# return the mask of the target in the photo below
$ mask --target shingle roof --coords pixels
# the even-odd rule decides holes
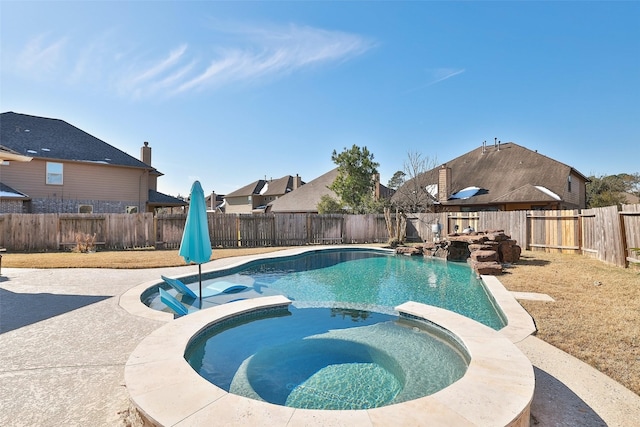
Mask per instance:
[[[6,185],[0,182],[0,197],[6,198],[19,199],[29,199],[29,196]]]
[[[20,154],[37,158],[89,162],[149,169],[154,170],[150,166],[103,141],[61,120],[8,112],[0,114],[0,144]]]
[[[334,198],[338,199],[337,194],[327,187],[332,184],[338,175],[338,169],[336,168],[309,182],[295,190],[278,198],[269,204],[269,212],[317,212],[317,205],[323,195],[327,194]]]
[[[227,194],[226,197],[227,198],[246,196],[258,194],[263,187],[266,182],[265,180],[257,180],[239,189]]]
[[[293,190],[294,177],[290,175],[287,175],[281,178],[269,181],[260,179],[245,186],[226,195],[227,198],[253,195],[260,194],[267,196],[273,195],[274,196],[279,196],[287,193]]]
[[[509,141],[495,146],[480,147],[445,163],[451,170],[451,195],[467,187],[478,187],[483,190],[478,192],[475,196],[465,199],[458,199],[442,202],[443,205],[465,205],[496,204],[508,202],[537,202],[557,200],[549,196],[549,192],[562,196],[565,192],[568,177],[573,173],[588,181],[586,177],[572,167]],[[424,173],[420,178],[427,184],[438,184],[438,167]],[[401,197],[402,192],[398,191],[395,197]],[[541,189],[548,189],[547,193]]]
[[[152,205],[167,206],[184,206],[188,205],[188,202],[178,198],[150,189],[148,193],[148,204]]]
[[[274,195],[279,196],[291,192],[294,188],[294,177],[290,175],[287,175],[283,177],[275,180],[267,181],[268,189],[262,193],[266,196]]]

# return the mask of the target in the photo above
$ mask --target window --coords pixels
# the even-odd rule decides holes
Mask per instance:
[[[79,205],[78,208],[78,212],[82,214],[89,214],[93,213],[93,206],[91,205]]]
[[[568,192],[572,192],[572,178],[570,175],[568,178]]]
[[[53,185],[63,185],[63,163],[46,162],[46,184]]]
[[[136,206],[126,206],[125,211],[128,214],[134,214],[138,213],[138,207]]]

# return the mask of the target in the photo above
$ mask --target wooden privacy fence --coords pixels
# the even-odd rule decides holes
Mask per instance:
[[[442,236],[453,233],[457,224],[459,232],[470,226],[477,231],[502,229],[524,249],[585,254],[614,265],[626,267],[628,263],[640,264],[640,255],[630,249],[640,247],[640,204],[634,205],[623,205],[621,211],[615,206],[582,210],[530,211],[507,211],[428,213],[407,215],[407,238],[411,240],[424,241],[432,241],[436,237],[431,226],[437,222],[442,224]]]
[[[453,212],[409,214],[407,218],[407,240],[432,242],[435,237],[432,226],[437,223],[442,225],[441,238],[454,231],[457,224],[459,232],[470,226],[477,231],[502,229],[524,249],[567,252],[585,254],[614,265],[625,266],[629,263],[640,263],[640,256],[630,249],[640,247],[640,205],[623,205],[620,211],[615,206],[583,210],[484,212]],[[136,214],[0,214],[0,248],[21,252],[54,251],[74,246],[77,233],[94,235],[101,248],[116,250],[151,246],[173,249],[179,248],[186,219],[186,214],[157,215],[144,213]],[[213,247],[250,247],[345,243],[386,243],[389,238],[383,215],[301,214],[281,214],[247,215],[208,213],[209,234]]]
[[[54,251],[75,246],[77,235],[82,234],[95,235],[95,241],[101,247],[109,249],[125,249],[139,247],[151,246],[155,243],[154,234],[154,216],[150,213],[132,215],[128,214],[6,214],[0,215],[0,246],[10,251],[27,252]]]

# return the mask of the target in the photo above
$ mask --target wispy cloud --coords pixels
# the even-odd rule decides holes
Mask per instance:
[[[17,58],[15,66],[19,71],[31,73],[34,69],[38,71],[35,74],[42,78],[49,72],[53,71],[59,66],[63,56],[63,51],[69,40],[65,37],[54,39],[49,38],[46,34],[42,34],[35,37],[30,40]]]
[[[433,85],[461,74],[465,72],[465,69],[443,68],[437,68],[428,70],[428,83],[418,86],[406,91],[407,93],[416,91]]]
[[[429,85],[432,85],[456,76],[465,72],[465,69],[456,69],[444,68],[440,68],[433,71],[433,81],[430,82]]]
[[[231,84],[260,84],[314,67],[339,64],[358,56],[375,47],[375,42],[360,35],[305,26],[292,25],[273,27],[260,26],[243,27],[236,24],[232,27],[208,29],[206,36],[172,45],[150,45],[142,41],[126,39],[122,31],[111,29],[90,37],[38,35],[27,42],[15,56],[14,66],[21,75],[76,86],[89,83],[91,90],[111,90],[120,96],[137,99],[174,96],[214,89]],[[202,43],[203,38],[213,40],[207,44]]]
[[[127,85],[134,84],[143,92],[150,94],[161,88],[172,95],[204,90],[236,82],[254,82],[263,79],[273,79],[314,66],[342,62],[359,55],[372,48],[375,44],[371,41],[359,36],[342,32],[324,30],[308,27],[290,26],[285,28],[273,29],[251,29],[243,33],[234,32],[240,46],[230,47],[212,46],[210,57],[205,57],[201,54],[191,53],[181,50],[181,56],[170,62],[166,60],[159,62],[157,66],[152,66],[153,74],[145,72],[145,76],[162,79],[163,85],[152,79],[137,80],[131,79],[123,83]],[[183,63],[190,61],[188,67]]]

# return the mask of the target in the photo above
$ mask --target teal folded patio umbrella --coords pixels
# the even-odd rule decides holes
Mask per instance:
[[[212,255],[212,251],[209,233],[204,193],[199,181],[195,181],[192,186],[190,196],[189,207],[185,226],[179,251],[179,255],[182,256],[187,264],[195,263],[198,264],[199,278],[199,293],[200,303],[202,300],[202,283],[201,264],[209,261]]]

